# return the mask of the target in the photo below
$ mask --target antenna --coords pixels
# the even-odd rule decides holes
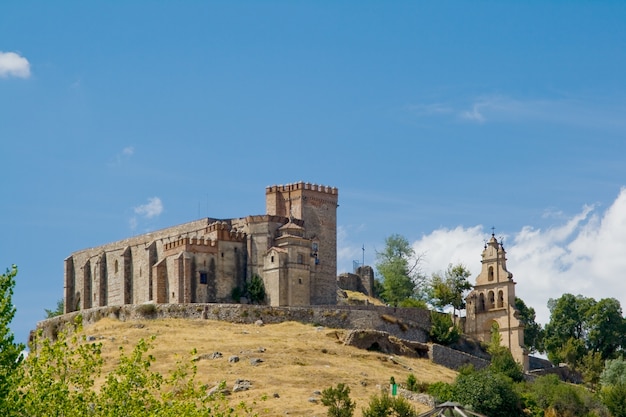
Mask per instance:
[[[362,253],[363,251],[362,260],[363,260],[361,265],[363,266],[366,264],[364,264],[365,248],[363,243],[362,248]]]

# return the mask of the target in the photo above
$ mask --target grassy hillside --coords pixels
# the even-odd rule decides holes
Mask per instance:
[[[171,319],[122,322],[110,319],[104,319],[84,328],[84,333],[103,343],[103,355],[107,363],[105,371],[115,365],[120,345],[128,353],[139,339],[156,336],[151,353],[157,358],[153,369],[165,374],[173,368],[176,360],[181,358],[191,358],[190,351],[195,348],[197,357],[207,357],[197,361],[199,381],[211,387],[223,380],[231,390],[237,379],[249,380],[253,384],[249,390],[230,394],[232,403],[243,401],[250,405],[262,416],[325,416],[327,410],[320,402],[314,403],[309,399],[321,397],[315,393],[342,381],[351,388],[351,398],[357,402],[356,416],[361,416],[361,409],[367,405],[370,397],[379,392],[379,386],[388,384],[390,376],[394,376],[397,382],[405,381],[410,372],[420,381],[429,382],[440,381],[453,382],[456,372],[421,359],[395,357],[392,362],[387,355],[346,346],[338,340],[342,330],[323,328],[292,322],[270,325],[236,324],[215,321]],[[415,402],[417,411],[426,411],[428,407]],[[234,355],[239,356],[239,362],[231,363],[228,358]],[[212,359],[207,356],[220,351],[222,357]],[[255,366],[249,361],[256,358],[263,361]]]

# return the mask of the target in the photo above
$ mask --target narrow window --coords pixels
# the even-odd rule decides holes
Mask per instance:
[[[297,256],[297,263],[299,264],[303,264],[304,262],[304,257],[300,252]]]
[[[302,280],[303,279],[299,278],[299,284],[302,284]]]
[[[208,282],[208,276],[207,272],[200,272],[200,283],[203,284],[207,284]]]
[[[118,273],[118,260],[115,260],[114,265],[114,272],[117,273]]]
[[[498,307],[501,308],[503,307],[503,292],[501,289],[498,293]]]
[[[495,308],[495,298],[494,293],[493,291],[489,291],[488,295],[489,301],[489,308],[491,309]]]
[[[274,263],[274,256],[272,255],[270,259],[271,263]]]
[[[494,279],[494,273],[493,268],[494,267],[490,266],[488,272],[488,279],[489,281],[493,281]]]

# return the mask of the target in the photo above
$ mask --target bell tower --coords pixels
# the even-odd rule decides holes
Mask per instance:
[[[499,330],[502,344],[510,350],[515,360],[523,366],[524,371],[528,371],[528,353],[524,346],[524,327],[517,317],[517,310],[515,306],[515,284],[512,273],[506,269],[506,253],[502,243],[498,241],[493,233],[490,239],[486,244],[482,253],[482,268],[480,273],[476,278],[476,283],[466,299],[466,315],[465,331],[466,335],[483,342],[489,342],[491,338],[491,331],[493,324],[497,325]]]

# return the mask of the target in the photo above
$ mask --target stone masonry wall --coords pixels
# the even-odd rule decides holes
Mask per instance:
[[[54,338],[67,322],[73,322],[79,314],[84,324],[94,323],[102,318],[109,317],[123,321],[163,318],[205,319],[227,321],[235,323],[252,323],[261,319],[265,324],[295,321],[333,328],[348,329],[372,329],[386,332],[400,338],[424,343],[428,341],[430,325],[430,314],[428,310],[369,306],[342,306],[274,307],[259,305],[231,304],[148,304],[99,307],[67,314],[42,321],[37,324],[37,330],[42,330],[45,337]]]
[[[476,370],[487,367],[490,363],[490,361],[456,350],[444,346],[433,344],[428,355],[432,362],[456,370],[465,365],[469,364],[473,365]]]

